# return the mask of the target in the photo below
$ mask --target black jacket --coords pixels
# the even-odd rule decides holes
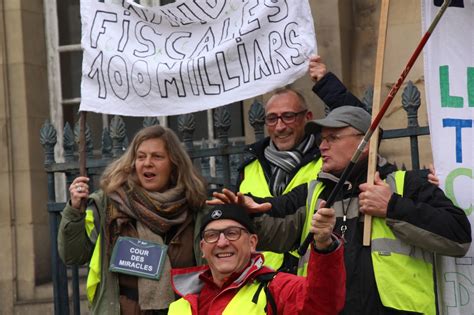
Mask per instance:
[[[347,89],[341,81],[332,73],[328,72],[322,79],[315,84],[312,89],[314,93],[318,95],[324,102],[330,110],[334,109],[338,107],[347,105],[365,108],[367,106],[363,103]]]
[[[442,255],[457,256],[463,256],[467,251],[471,242],[471,229],[469,221],[463,210],[455,206],[445,195],[443,191],[420,176],[418,172],[407,171],[405,178],[403,197],[394,193],[391,198],[388,205],[386,222],[394,232],[400,231],[404,234],[403,238],[399,236],[405,243],[411,244]],[[345,207],[348,211],[345,251],[345,262],[347,278],[346,283],[346,304],[345,309],[341,314],[409,314],[385,308],[380,301],[373,272],[370,248],[362,246],[363,227],[362,216],[359,216],[358,203],[359,185],[366,182],[366,160],[357,164],[349,180],[352,185],[345,185],[336,200],[344,200]],[[305,213],[300,209],[305,208],[308,191],[308,185],[300,185],[284,196],[273,198],[255,199],[259,202],[268,201],[272,203],[272,210],[266,214],[273,216],[287,218],[297,213]],[[338,179],[321,172],[319,178],[326,186],[319,197],[326,200]],[[382,178],[396,170],[391,164],[384,164],[378,168]],[[342,209],[336,209],[336,225],[334,231],[339,235],[342,222]],[[300,239],[291,235],[285,235],[284,237],[294,237],[294,249],[298,246]],[[410,226],[409,233],[405,227]]]

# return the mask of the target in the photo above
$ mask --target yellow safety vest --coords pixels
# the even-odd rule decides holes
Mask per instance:
[[[433,262],[434,258],[432,253],[411,245],[406,244],[397,238],[386,224],[385,219],[374,217],[372,221],[371,250],[371,254],[375,277],[379,294],[383,305],[394,309],[420,313],[425,314],[436,314],[436,305],[433,275]],[[388,176],[387,182],[396,193],[403,196],[405,171],[398,171]]]
[[[244,178],[239,187],[239,191],[243,193],[250,193],[254,196],[262,198],[267,197],[272,197],[263,169],[259,161],[255,160],[247,165],[244,169]],[[283,194],[286,194],[299,185],[307,183],[315,179],[322,167],[322,160],[319,158],[318,160],[314,160],[299,169],[299,170],[291,180],[284,190]],[[283,254],[271,252],[263,252],[265,259],[264,265],[277,270],[282,266],[284,258]],[[296,257],[299,257],[296,251],[290,253]]]
[[[436,305],[433,272],[433,254],[415,246],[404,243],[395,236],[383,218],[373,217],[372,222],[371,247],[371,254],[377,289],[383,305],[394,309],[432,315],[436,313]],[[321,182],[313,181],[308,187],[307,210],[307,215],[303,234],[304,238],[309,231],[312,215],[319,204],[319,196],[324,188]],[[386,181],[395,193],[403,196],[405,171],[398,171],[389,175]],[[306,275],[308,258],[304,256],[300,261],[298,275]]]
[[[233,315],[237,314],[248,315],[262,315],[266,314],[265,308],[267,304],[266,297],[264,290],[261,290],[256,304],[252,302],[253,297],[258,289],[260,283],[256,281],[243,286],[231,300],[222,313],[224,315]],[[168,312],[169,315],[183,315],[192,314],[191,305],[186,299],[182,298],[170,304]]]
[[[95,245],[91,259],[89,263],[89,270],[87,279],[86,284],[86,292],[88,300],[92,305],[97,288],[100,282],[101,276],[101,263],[100,259],[101,243],[101,236],[99,230],[99,219],[96,211],[90,208],[86,209],[85,223],[85,227],[87,235],[91,241]]]
[[[300,247],[304,241],[310,230],[311,226],[312,217],[314,213],[314,209],[318,209],[320,200],[318,198],[324,187],[322,183],[316,180],[314,180],[308,183],[308,195],[306,203],[306,211],[305,222],[300,239]],[[310,251],[306,250],[305,256],[299,259],[297,273],[297,275],[302,276],[307,276],[307,267],[309,260]]]

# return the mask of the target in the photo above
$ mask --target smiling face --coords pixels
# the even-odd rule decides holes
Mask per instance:
[[[321,153],[321,157],[323,161],[322,170],[325,172],[337,175],[341,174],[349,163],[359,144],[363,136],[358,130],[352,127],[334,128],[323,127],[321,131],[321,138],[326,139],[330,138],[337,139],[330,142],[327,140],[322,141],[319,147]],[[360,160],[368,154],[368,147],[367,145],[361,155]]]
[[[145,190],[156,192],[162,192],[168,188],[170,184],[170,178],[173,168],[173,166],[168,154],[164,141],[159,138],[144,140],[139,146],[136,153],[135,168],[139,183]]]
[[[307,121],[312,119],[312,114],[310,110],[297,116],[294,122],[286,124],[279,118],[275,126],[266,126],[268,134],[275,145],[280,151],[286,151],[291,149],[300,143],[304,137],[305,133],[305,124]],[[285,92],[285,93],[273,95],[268,101],[265,107],[265,115],[273,114],[280,115],[285,112],[300,112],[305,109],[301,103],[301,101],[295,92],[290,91]]]
[[[220,234],[216,243],[210,244],[201,239],[200,246],[201,250],[210,267],[214,282],[220,287],[232,273],[241,271],[248,263],[253,252],[255,252],[257,243],[257,235],[242,231],[240,238],[234,241],[230,241],[226,239],[223,233]],[[223,219],[210,222],[203,231],[214,229],[217,230],[223,230],[229,227],[244,227],[235,220]]]

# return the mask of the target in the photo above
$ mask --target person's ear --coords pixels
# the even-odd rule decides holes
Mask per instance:
[[[205,255],[203,249],[203,247],[204,243],[203,245],[204,240],[201,240],[200,243],[200,249],[202,254],[202,258],[205,258]]]
[[[309,121],[313,120],[313,115],[312,111],[308,110],[306,114],[306,118],[308,122]]]
[[[251,234],[250,237],[249,241],[250,243],[251,251],[252,253],[256,252],[256,248],[258,241],[258,236],[255,234]]]

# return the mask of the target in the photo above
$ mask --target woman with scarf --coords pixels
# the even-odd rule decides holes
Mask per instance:
[[[157,125],[142,129],[135,136],[125,153],[106,168],[101,178],[99,191],[89,195],[89,177],[76,177],[69,188],[71,198],[63,211],[58,236],[58,248],[60,256],[66,264],[89,264],[89,272],[87,282],[87,295],[93,314],[166,314],[168,306],[175,298],[170,282],[170,269],[194,266],[202,263],[199,251],[198,234],[200,229],[196,225],[200,220],[206,197],[206,185],[194,168],[192,162],[175,134],[170,129]],[[81,212],[81,204],[87,200],[86,210]]]

